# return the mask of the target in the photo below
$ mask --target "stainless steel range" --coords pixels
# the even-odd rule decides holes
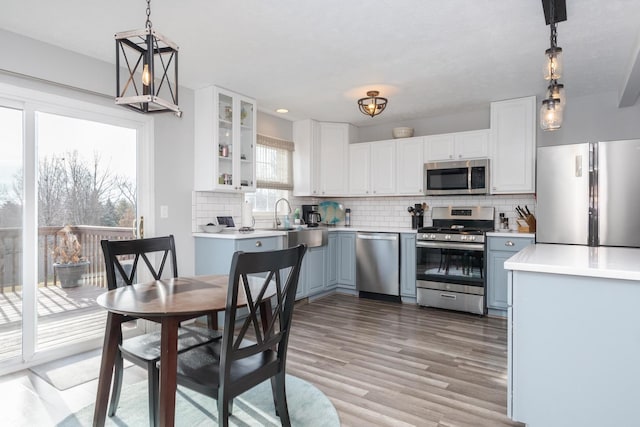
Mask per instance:
[[[485,298],[485,232],[494,230],[494,207],[435,207],[432,211],[433,226],[419,229],[417,235],[417,251],[416,255],[417,267],[417,301],[419,305],[463,311],[484,315],[486,309]]]

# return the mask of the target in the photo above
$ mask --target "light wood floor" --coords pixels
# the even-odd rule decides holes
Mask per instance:
[[[506,418],[506,395],[507,361],[505,320],[419,307],[414,305],[382,302],[335,294],[305,305],[296,306],[288,356],[288,372],[312,382],[328,395],[339,413],[343,426],[498,426],[519,425]]]
[[[296,306],[288,356],[288,372],[314,384],[330,398],[339,413],[343,426],[516,426],[506,416],[506,321],[499,319],[418,307],[413,305],[382,302],[335,294],[309,303]],[[0,407],[4,420],[15,426],[50,426],[95,399],[96,380],[64,391],[57,390],[28,370],[0,378]],[[136,367],[126,369],[125,382],[144,381],[145,373]]]

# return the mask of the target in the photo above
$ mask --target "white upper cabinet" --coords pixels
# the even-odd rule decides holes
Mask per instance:
[[[371,187],[374,195],[392,195],[396,193],[396,140],[389,140],[387,141],[379,141],[371,143]]]
[[[348,167],[349,143],[356,138],[356,128],[349,124],[343,123],[335,123],[319,122],[319,131],[320,191],[320,196],[339,196],[348,194]]]
[[[463,160],[477,158],[488,158],[489,130],[478,130],[476,131],[461,132],[455,133],[429,136],[425,137],[425,162],[449,160]]]
[[[518,194],[535,192],[535,164],[536,142],[536,96],[495,102],[491,103],[491,112],[490,163],[491,179],[490,186],[492,194]]]
[[[364,143],[358,143],[349,145],[349,195],[354,196],[393,195],[396,191],[396,146],[393,140]]]
[[[348,181],[349,177],[348,166],[349,143],[356,139],[358,129],[349,124],[341,123],[318,122],[313,120],[301,120],[293,123],[293,136],[295,147],[293,158],[294,186],[294,196],[333,196],[346,195],[348,191]]]
[[[319,160],[319,123],[313,120],[300,120],[293,123],[293,138],[295,146],[293,157],[294,196],[317,196],[320,192],[320,182],[319,175],[320,171]]]
[[[254,99],[213,86],[200,89],[195,91],[195,106],[194,189],[198,191],[219,191],[234,192],[255,191],[256,108],[256,103]]]
[[[371,158],[370,153],[370,143],[358,143],[356,144],[350,144],[349,149],[349,195],[369,195],[370,189]]]
[[[426,136],[424,139],[424,143],[425,161],[454,160],[455,148],[455,139],[454,134],[444,134],[440,135],[436,135]]]
[[[397,164],[396,171],[397,180],[396,184],[396,194],[403,195],[424,195],[424,137],[413,137],[415,138],[398,139],[396,142]]]

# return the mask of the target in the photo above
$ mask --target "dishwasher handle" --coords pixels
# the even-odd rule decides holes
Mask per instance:
[[[358,233],[357,236],[358,239],[367,240],[383,240],[394,241],[398,240],[398,236],[397,234],[387,233],[380,233],[370,234]]]

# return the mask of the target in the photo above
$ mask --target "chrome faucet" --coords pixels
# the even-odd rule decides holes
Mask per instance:
[[[281,225],[281,223],[277,216],[278,210],[278,206],[281,201],[285,202],[288,208],[288,214],[291,214],[292,212],[291,206],[289,202],[286,198],[282,198],[276,201],[274,210],[275,228],[276,228]]]

